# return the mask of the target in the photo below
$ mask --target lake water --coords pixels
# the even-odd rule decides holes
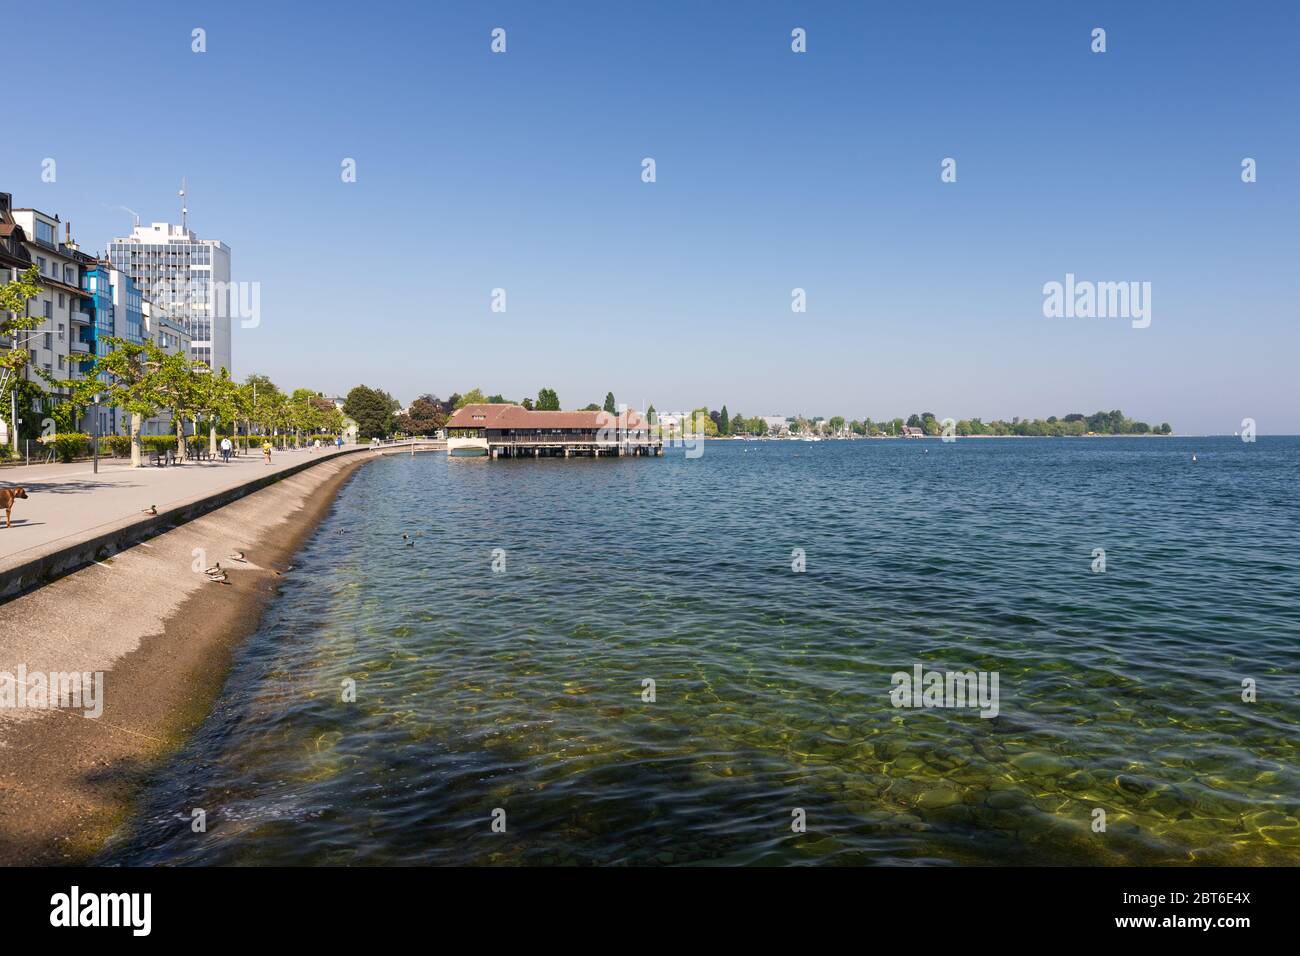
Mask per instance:
[[[1300,863],[1300,504],[1300,438],[1174,439],[708,442],[702,458],[516,461],[449,460],[442,454],[377,459],[360,467],[288,576],[257,633],[242,648],[223,695],[206,725],[147,789],[139,817],[104,854],[102,862],[141,864],[935,864]],[[891,675],[915,669],[997,673],[1000,712],[988,720],[971,708],[895,708]],[[191,832],[191,809],[206,810],[207,832]],[[505,810],[505,833],[492,832],[495,809]],[[347,679],[356,681],[356,703],[341,700]],[[806,570],[792,571],[794,549],[804,549]],[[1255,681],[1256,701],[1243,701],[1243,680]]]

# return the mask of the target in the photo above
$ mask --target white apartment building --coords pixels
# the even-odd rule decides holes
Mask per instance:
[[[130,276],[150,301],[154,315],[162,314],[184,326],[190,338],[191,357],[208,363],[214,369],[225,368],[231,372],[231,345],[230,248],[218,240],[201,240],[183,224],[153,223],[148,226],[136,225],[130,236],[111,240],[107,257],[114,267]]]
[[[5,282],[31,264],[37,266],[41,290],[37,297],[28,303],[28,314],[43,319],[41,326],[0,343],[3,348],[26,348],[29,360],[20,373],[28,381],[38,383],[43,391],[50,392],[52,388],[39,376],[38,369],[58,379],[79,377],[79,357],[88,350],[95,334],[92,317],[83,309],[82,270],[89,257],[79,251],[70,236],[70,226],[55,216],[30,208],[13,208],[11,194],[0,192],[0,230],[7,245],[0,281]],[[7,425],[0,420],[0,442],[12,443]]]

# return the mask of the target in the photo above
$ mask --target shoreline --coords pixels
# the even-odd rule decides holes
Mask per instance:
[[[236,648],[258,628],[264,609],[277,592],[277,576],[329,512],[341,488],[372,455],[348,455],[322,461],[105,560],[66,575],[8,602],[5,646],[0,652],[0,671],[104,672],[103,716],[89,720],[78,710],[44,711],[0,710],[0,863],[7,865],[72,865],[89,861],[129,817],[143,783],[204,720],[223,686]],[[217,560],[229,568],[229,584],[217,585],[200,572]],[[232,564],[224,557],[237,549],[246,553],[249,564]]]

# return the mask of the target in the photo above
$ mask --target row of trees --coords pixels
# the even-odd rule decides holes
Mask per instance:
[[[243,384],[233,381],[225,367],[214,371],[207,364],[181,353],[168,353],[152,342],[136,343],[114,337],[103,340],[109,350],[95,357],[88,374],[78,379],[60,380],[47,376],[49,383],[66,391],[64,402],[77,417],[93,404],[122,408],[130,415],[131,456],[133,467],[141,464],[140,433],[144,420],[166,412],[172,417],[178,448],[184,448],[186,423],[192,423],[195,437],[207,430],[210,453],[216,454],[218,433],[240,436],[241,429],[245,443],[250,435],[278,436],[283,443],[291,437],[296,447],[307,437],[342,433],[344,418],[332,402],[312,390],[299,388],[287,394],[264,375],[250,375]]]
[[[1073,413],[1060,418],[996,420],[986,423],[978,418],[955,420],[954,431],[956,435],[1025,436],[1063,437],[1093,434],[1171,434],[1172,429],[1168,422],[1155,426],[1128,418],[1119,410],[1088,415]],[[797,415],[787,424],[791,434],[831,437],[849,435],[866,436],[897,436],[903,434],[904,425],[921,429],[926,435],[938,437],[943,434],[943,421],[930,412],[922,412],[908,417],[874,421],[870,418],[849,421],[842,416],[810,419]],[[730,415],[725,405],[719,410],[697,409],[690,413],[690,418],[701,425],[706,437],[729,436],[760,436],[768,433],[768,426],[763,418],[747,419],[738,414]],[[652,405],[647,414],[654,422],[655,412]]]
[[[1145,422],[1128,419],[1120,410],[1098,412],[1088,416],[1075,412],[1060,418],[1053,416],[1043,419],[1023,419],[1016,417],[1009,422],[998,419],[987,423],[978,418],[955,420],[953,431],[959,436],[989,435],[996,436],[1069,437],[1090,434],[1172,434],[1172,427],[1166,422],[1155,427]],[[799,417],[789,426],[792,433],[834,436],[850,433],[861,436],[895,436],[903,434],[903,427],[920,428],[926,436],[940,437],[944,430],[943,421],[929,411],[902,417],[876,422],[869,418],[847,421],[840,416],[812,421]]]

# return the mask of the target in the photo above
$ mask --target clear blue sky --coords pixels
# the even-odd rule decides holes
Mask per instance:
[[[148,220],[176,220],[179,178],[189,177],[191,227],[231,245],[234,279],[262,283],[262,326],[234,332],[234,369],[336,394],[363,380],[403,399],[476,387],[517,398],[554,386],[566,407],[616,397],[666,410],[706,405],[749,414],[1036,416],[1112,408],[1189,433],[1230,433],[1249,415],[1264,433],[1300,433],[1298,214],[1300,210],[1300,5],[1291,2],[755,3],[446,3],[182,4],[71,3],[6,37],[23,51],[13,77],[31,97],[10,100],[9,134],[0,148],[0,184],[16,201],[70,218],[83,248],[98,249],[131,227],[126,205]],[[1152,326],[1135,331],[1126,320],[1044,319],[1042,285],[1070,272],[1085,280],[1152,282]],[[491,55],[489,30],[507,29],[508,53]],[[809,53],[790,52],[790,30],[807,28]],[[808,313],[790,312],[791,288],[807,289]],[[939,162],[957,158],[958,182],[940,183]],[[507,289],[508,312],[489,311],[491,288]],[[1106,28],[1108,52],[1090,53],[1090,30]],[[191,28],[206,28],[208,53],[191,53]],[[340,182],[342,158],[357,159],[358,183]],[[1240,161],[1257,159],[1259,182],[1241,183]],[[44,157],[58,160],[58,182],[39,181]],[[657,160],[658,183],[640,182],[644,156]]]

